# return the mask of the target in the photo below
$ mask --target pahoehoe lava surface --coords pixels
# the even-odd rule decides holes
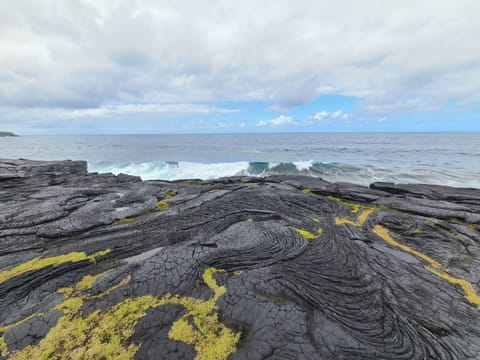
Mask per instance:
[[[258,178],[229,178],[212,181],[144,181],[134,176],[88,173],[85,161],[40,162],[25,160],[0,160],[0,359],[69,358],[96,359],[109,358],[162,359],[394,359],[480,359],[480,190],[426,185],[398,185],[378,182],[366,187],[346,183],[332,184],[317,178],[294,176]]]

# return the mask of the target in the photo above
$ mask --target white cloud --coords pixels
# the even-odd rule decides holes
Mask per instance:
[[[333,112],[321,111],[316,113],[311,116],[310,115],[310,119],[317,120],[317,121],[326,120],[345,119],[344,120],[352,118],[352,114],[344,112],[343,110],[338,110]]]
[[[293,122],[293,118],[282,114],[278,117],[274,119],[270,120],[263,120],[258,122],[257,125],[258,126],[278,126],[286,124],[292,124]]]
[[[339,110],[337,111],[336,111],[332,114],[332,118],[335,119],[342,117],[343,113],[343,111]]]
[[[182,124],[182,128],[186,130],[203,130],[201,131],[210,130],[235,130],[239,128],[244,128],[247,126],[245,122],[228,121],[209,121],[204,119],[202,120],[197,120],[187,124]]]
[[[480,48],[477,44],[480,37],[480,2],[471,0],[408,0],[396,3],[375,0],[355,1],[342,0],[334,2],[301,0],[294,3],[288,0],[227,2],[213,0],[207,4],[191,0],[160,2],[149,0],[97,0],[46,2],[28,0],[0,2],[0,106],[6,108],[66,109],[67,116],[99,116],[129,112],[128,108],[120,109],[111,104],[190,104],[256,100],[275,103],[271,110],[280,110],[306,103],[323,94],[332,94],[360,97],[360,111],[381,116],[404,111],[428,111],[452,102],[464,105],[480,102]],[[143,112],[141,107],[130,111]]]
[[[325,111],[320,111],[322,112],[318,112],[313,115],[312,118],[316,120],[322,120],[330,116],[330,113]]]

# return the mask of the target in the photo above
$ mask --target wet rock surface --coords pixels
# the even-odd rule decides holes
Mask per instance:
[[[426,359],[480,359],[480,190],[423,185],[372,184],[369,188],[350,184],[334,184],[310,177],[231,178],[213,181],[144,181],[134,176],[87,173],[85,161],[39,162],[24,160],[0,160],[0,350],[2,359],[67,358],[107,358],[166,359]]]

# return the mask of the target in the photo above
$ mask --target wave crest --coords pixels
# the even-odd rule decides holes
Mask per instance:
[[[202,163],[177,161],[125,162],[105,162],[105,161],[89,163],[89,172],[113,173],[117,174],[122,173],[139,176],[144,180],[164,180],[197,179],[208,180],[225,177],[238,176],[247,176],[260,177],[272,175],[304,175],[322,178],[332,182],[348,182],[366,185],[378,181],[383,181],[401,183],[425,183],[458,186],[461,179],[468,178],[468,174],[460,174],[459,171],[451,172],[445,169],[441,170],[429,168],[420,168],[410,169],[400,168],[388,169],[371,165],[357,165],[309,160],[307,161],[283,162],[251,162],[245,161],[217,163]],[[462,183],[463,186],[476,186],[475,181]]]
[[[279,174],[300,174],[314,176],[321,176],[327,169],[341,166],[341,164],[331,164],[311,161],[289,162],[249,162],[205,163],[165,161],[141,162],[98,162],[89,164],[89,171],[94,172],[110,172],[115,174],[124,173],[141,177],[145,180],[172,180],[196,178],[206,180],[223,177],[238,176],[265,176]]]

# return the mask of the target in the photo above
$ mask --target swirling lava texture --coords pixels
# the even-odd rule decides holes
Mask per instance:
[[[171,182],[146,181],[126,175],[88,174],[84,162],[36,162],[25,160],[0,160],[0,359],[20,359],[35,356],[56,359],[113,357],[143,359],[378,359],[480,359],[480,190],[426,185],[400,185],[376,183],[366,187],[346,183],[334,184],[310,177],[284,176],[261,178],[229,178],[207,182],[192,180]],[[82,335],[70,337],[72,330]]]

